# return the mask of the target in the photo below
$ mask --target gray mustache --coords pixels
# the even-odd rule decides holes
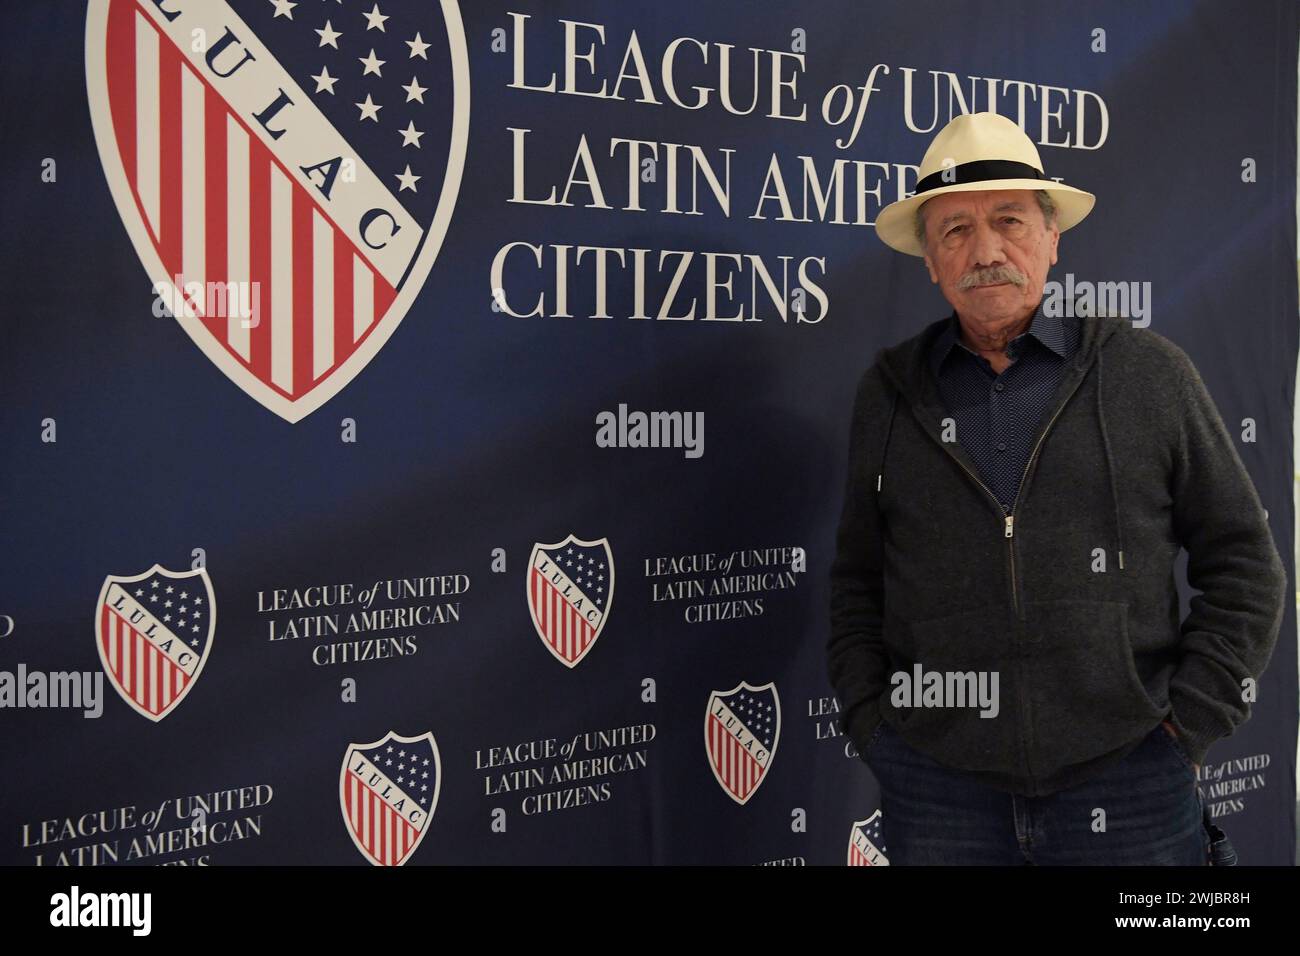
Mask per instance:
[[[1011,266],[1005,266],[973,272],[963,277],[958,284],[958,288],[964,290],[976,286],[1002,282],[1011,282],[1019,286],[1023,286],[1027,280],[1023,273]]]

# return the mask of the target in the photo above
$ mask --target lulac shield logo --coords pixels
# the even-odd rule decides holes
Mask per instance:
[[[527,598],[533,625],[547,649],[562,663],[571,668],[577,665],[590,651],[601,632],[610,611],[614,585],[614,565],[607,538],[585,541],[570,534],[562,541],[554,544],[536,543],[530,556],[527,583]]]
[[[406,738],[390,731],[384,738],[368,744],[350,744],[345,755],[340,777],[340,803],[344,822],[358,850],[375,866],[400,866],[408,860],[422,841],[437,804],[441,779],[439,751],[432,733]]]
[[[225,375],[262,405],[292,423],[302,419],[347,385],[381,349],[412,305],[442,244],[459,189],[468,132],[469,98],[468,62],[457,0],[385,0],[383,11],[264,0],[89,0],[85,49],[87,93],[99,155],[117,208],[163,306]]]
[[[755,687],[743,681],[730,691],[712,691],[705,716],[704,735],[710,767],[720,786],[739,804],[745,804],[765,779],[778,744],[780,729],[780,706],[774,682]]]
[[[882,842],[881,810],[877,809],[870,817],[862,821],[855,821],[851,828],[848,850],[847,865],[854,866],[885,866],[890,864],[884,853],[886,848]]]
[[[172,572],[155,563],[149,570],[131,577],[107,576],[101,589],[94,621],[97,648],[104,672],[125,702],[142,715],[158,723],[183,700],[197,680],[211,650],[215,632],[216,606],[210,579],[203,568],[187,572]]]

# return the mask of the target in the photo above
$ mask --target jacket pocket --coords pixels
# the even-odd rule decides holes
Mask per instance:
[[[869,763],[872,751],[889,726],[887,722],[882,719],[876,728],[869,736],[863,747],[859,750],[859,755],[863,762]]]
[[[1170,734],[1171,733],[1162,725],[1157,728],[1157,732],[1167,741],[1167,745],[1171,748],[1190,774],[1195,778],[1200,779],[1194,762],[1179,739]]]
[[[1013,774],[1023,774],[1012,675],[1016,663],[1010,614],[1005,607],[992,606],[910,623],[907,628],[911,638],[913,659],[899,666],[909,679],[899,687],[891,673],[890,683],[881,699],[881,709],[892,708],[897,732],[910,745],[942,765],[958,769],[992,771]],[[926,706],[925,675],[939,673],[946,691],[939,706]],[[996,712],[982,717],[980,688],[996,703]],[[920,667],[922,679],[920,690],[914,689],[915,665]],[[961,689],[964,700],[954,699],[950,691]],[[914,705],[919,695],[921,706]]]
[[[1059,769],[1104,755],[1149,733],[1168,709],[1153,702],[1140,681],[1131,649],[1128,631],[1127,603],[1080,600],[1056,600],[1024,603],[1025,694],[1029,721],[1027,732],[1030,772],[1039,778]]]

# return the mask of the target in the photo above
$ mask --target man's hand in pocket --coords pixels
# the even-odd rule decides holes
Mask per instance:
[[[1162,721],[1162,725],[1175,740],[1179,740],[1177,732],[1173,725],[1168,721]],[[1193,766],[1196,772],[1199,773],[1200,765],[1193,762]]]

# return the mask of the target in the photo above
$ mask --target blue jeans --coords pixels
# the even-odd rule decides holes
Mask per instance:
[[[908,745],[888,723],[882,722],[865,746],[865,758],[881,786],[882,851],[891,865],[1208,865],[1211,840],[1203,824],[1203,799],[1191,761],[1181,746],[1158,724],[1129,755],[1081,784],[1045,796],[1027,797],[995,790],[948,769]]]

